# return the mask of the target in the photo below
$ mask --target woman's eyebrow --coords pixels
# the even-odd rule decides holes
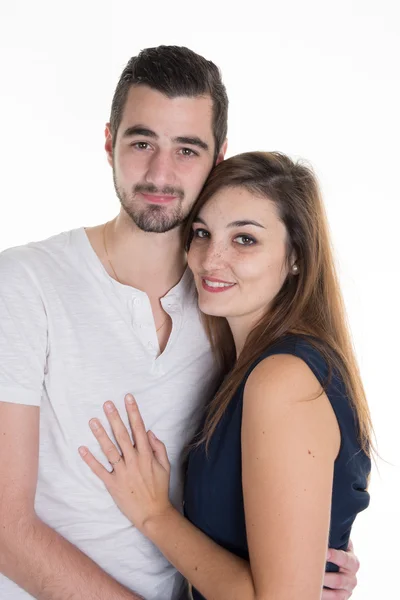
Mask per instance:
[[[228,227],[242,227],[248,225],[252,225],[265,229],[265,227],[261,224],[253,220],[238,220],[228,224]]]
[[[205,221],[200,217],[198,216],[194,218],[193,223],[200,223],[204,225],[206,225]]]
[[[247,225],[251,225],[266,229],[265,226],[264,226],[256,221],[252,220],[238,220],[232,222],[227,225],[227,227],[231,228],[238,227],[242,227]],[[206,225],[206,223],[201,217],[197,216],[198,217],[194,218],[193,223],[200,223],[204,225]]]

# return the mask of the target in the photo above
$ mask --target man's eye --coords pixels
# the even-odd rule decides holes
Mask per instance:
[[[200,228],[198,229],[193,230],[193,236],[198,238],[203,239],[209,237],[209,232],[205,231],[207,230],[201,229]]]
[[[197,156],[197,154],[196,152],[189,148],[183,148],[179,151],[183,154],[181,155],[189,157],[192,156]]]
[[[146,150],[149,148],[149,144],[146,142],[135,142],[130,145],[140,150]]]
[[[238,244],[247,246],[252,245],[256,243],[256,240],[250,236],[246,235],[243,234],[236,237],[235,240]]]

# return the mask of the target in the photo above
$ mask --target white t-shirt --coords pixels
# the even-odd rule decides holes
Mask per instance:
[[[216,386],[217,374],[209,345],[199,318],[195,289],[191,273],[187,270],[180,281],[160,302],[172,319],[172,332],[165,351],[159,356],[159,347],[149,299],[144,292],[116,282],[105,271],[82,228],[57,235],[45,241],[7,250],[0,254],[0,401],[40,406],[40,435],[39,468],[35,507],[36,513],[42,520],[77,547],[119,582],[150,600],[171,600],[178,597],[183,580],[154,545],[138,532],[121,513],[102,483],[83,462],[76,449],[81,445],[87,445],[98,459],[110,468],[88,426],[89,418],[99,417],[110,433],[102,408],[106,400],[113,400],[125,420],[124,396],[128,392],[134,393],[145,423],[166,445],[172,468],[170,494],[173,503],[180,508],[182,495],[181,452],[197,427],[202,408]],[[0,600],[25,600],[32,597],[0,574]]]

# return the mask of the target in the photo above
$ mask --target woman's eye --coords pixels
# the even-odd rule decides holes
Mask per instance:
[[[250,236],[246,235],[243,234],[236,237],[235,240],[238,244],[247,246],[252,245],[256,243],[256,240]]]
[[[193,236],[197,238],[203,239],[209,237],[209,232],[205,231],[207,230],[201,229],[200,228],[198,229],[193,230]]]

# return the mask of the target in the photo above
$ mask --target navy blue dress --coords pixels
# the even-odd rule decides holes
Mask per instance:
[[[191,450],[188,457],[184,499],[185,516],[198,528],[224,548],[244,559],[249,560],[245,521],[242,486],[241,461],[241,425],[244,387],[248,377],[257,364],[269,356],[279,354],[294,355],[304,360],[322,385],[327,382],[329,371],[328,366],[320,351],[313,347],[305,336],[287,335],[268,349],[251,366],[221,419],[210,441],[207,457],[203,445]],[[369,457],[361,450],[357,437],[357,423],[342,380],[334,371],[325,391],[335,413],[341,431],[341,445],[334,467],[329,546],[338,549],[347,549],[352,525],[357,514],[368,506],[367,480],[371,465]],[[193,590],[193,600],[204,600],[199,591]],[[327,571],[337,570],[335,565],[327,562]]]

